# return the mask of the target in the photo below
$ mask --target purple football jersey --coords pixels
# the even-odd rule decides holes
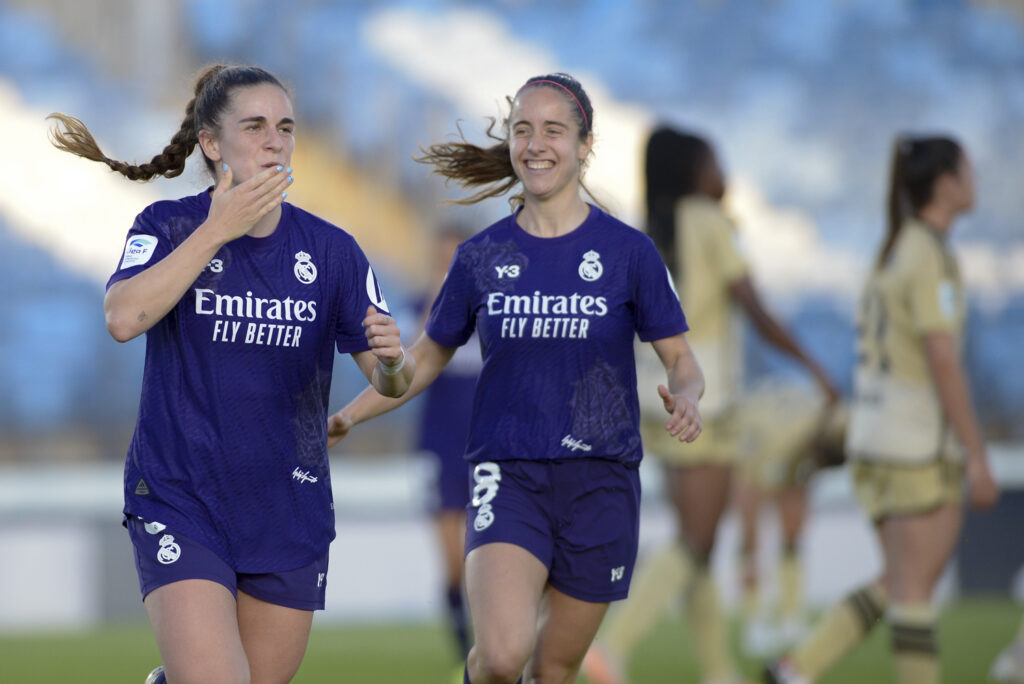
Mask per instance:
[[[554,238],[538,238],[519,227],[513,214],[460,244],[426,325],[429,337],[448,348],[463,345],[477,329],[484,363],[476,389],[467,453],[468,460],[600,458],[635,464],[642,456],[633,344],[635,335],[647,342],[686,332],[685,318],[664,262],[649,237],[592,206],[588,218],[573,232]]]
[[[304,566],[325,555],[334,536],[334,515],[326,445],[326,425],[334,352],[353,353],[369,349],[362,325],[369,304],[388,311],[377,280],[363,252],[348,233],[286,202],[276,232],[264,238],[243,236],[223,246],[173,309],[147,332],[145,370],[137,424],[127,455],[125,474],[125,513],[165,524],[206,545],[239,573],[277,572]],[[134,220],[120,264],[107,287],[157,264],[177,247],[206,219],[212,201],[208,190],[195,196],[152,204]]]

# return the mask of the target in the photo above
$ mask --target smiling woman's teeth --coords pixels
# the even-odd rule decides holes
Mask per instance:
[[[553,163],[549,161],[527,161],[526,164],[527,168],[535,170],[547,169],[553,167]]]

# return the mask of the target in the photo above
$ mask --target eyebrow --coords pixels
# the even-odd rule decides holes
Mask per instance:
[[[543,122],[543,126],[555,125],[564,128],[568,128],[568,125],[562,122],[558,121],[547,120]],[[514,127],[522,124],[525,125],[532,125],[529,121],[523,120],[518,120],[511,125]]]
[[[266,123],[267,119],[263,116],[253,116],[239,119],[237,123],[245,123],[249,122],[262,123]],[[277,123],[281,124],[290,124],[294,125],[294,120],[286,117],[282,119]]]

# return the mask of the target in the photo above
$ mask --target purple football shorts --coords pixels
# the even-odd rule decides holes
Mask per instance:
[[[489,543],[502,542],[514,544],[532,553],[549,569],[549,585],[570,596],[587,602],[606,602],[626,598],[637,553],[639,530],[640,482],[637,467],[600,459],[574,459],[562,461],[542,461],[520,460],[474,463],[472,472],[473,496],[467,507],[467,529],[466,552]]]
[[[313,563],[301,568],[281,572],[256,574],[238,573],[216,554],[201,544],[157,522],[148,522],[134,516],[128,516],[125,522],[133,545],[136,565],[141,591],[144,598],[155,589],[174,582],[189,579],[203,579],[219,583],[231,591],[237,597],[238,590],[269,603],[302,610],[324,610],[328,560],[327,554]]]

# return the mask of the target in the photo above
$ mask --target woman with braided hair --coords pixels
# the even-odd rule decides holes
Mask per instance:
[[[126,457],[124,522],[133,544],[141,591],[164,664],[148,677],[149,684],[286,682],[298,671],[308,640],[313,612],[324,607],[329,545],[335,534],[327,445],[327,406],[335,348],[352,356],[376,392],[397,397],[408,389],[416,366],[400,345],[398,332],[368,261],[350,234],[286,202],[295,125],[290,94],[275,76],[255,66],[214,66],[201,73],[180,128],[164,151],[145,164],[131,165],[105,157],[82,121],[57,113],[52,138],[58,148],[105,165],[132,180],[178,176],[197,145],[215,185],[194,196],[151,204],[136,219],[103,301],[108,330],[120,342],[146,333],[146,360],[138,422]]]
[[[465,578],[476,643],[468,654],[464,681],[474,684],[571,683],[610,602],[626,598],[637,552],[640,490],[638,467],[642,456],[633,338],[651,342],[664,367],[663,384],[656,390],[665,411],[663,428],[673,440],[692,442],[702,431],[697,404],[704,379],[685,338],[686,321],[664,264],[650,238],[583,200],[582,172],[593,146],[593,109],[581,84],[563,73],[531,77],[510,100],[511,110],[494,145],[485,149],[464,140],[430,146],[421,159],[443,176],[481,190],[464,202],[500,195],[521,183],[522,193],[512,199],[516,211],[460,244],[432,307],[425,331],[409,351],[420,368],[409,391],[398,401],[365,391],[330,419],[330,440],[342,439],[352,426],[392,409],[430,384],[476,330],[484,362],[476,389],[465,456],[471,467],[471,499],[467,508]]]

